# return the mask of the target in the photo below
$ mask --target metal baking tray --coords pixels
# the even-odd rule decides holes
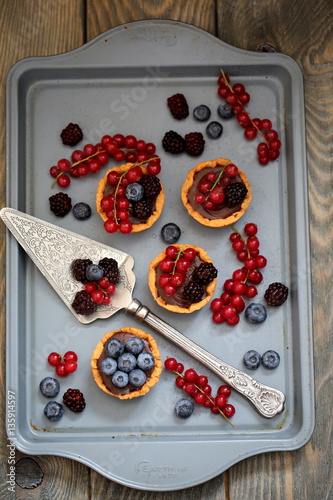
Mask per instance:
[[[82,462],[112,480],[134,488],[159,491],[176,490],[199,484],[219,474],[240,460],[263,452],[293,450],[301,447],[310,439],[314,425],[313,367],[310,266],[303,84],[300,69],[292,59],[280,54],[258,54],[237,49],[192,26],[172,21],[151,20],[122,25],[102,35],[80,48],[62,55],[24,59],[15,65],[8,75],[7,128],[7,205],[132,254],[135,260],[136,293],[146,305],[187,336],[228,363],[242,369],[242,355],[251,348],[262,352],[272,348],[280,353],[281,363],[277,370],[269,371],[261,367],[252,376],[286,393],[286,410],[272,419],[265,419],[239,394],[233,393],[229,401],[237,407],[232,427],[223,419],[198,405],[190,419],[182,421],[174,415],[174,404],[183,395],[174,383],[174,375],[164,371],[157,386],[142,398],[124,402],[108,396],[94,384],[90,370],[90,354],[105,332],[126,326],[138,326],[136,321],[123,313],[84,326],[77,322],[10,234],[7,240],[7,391],[15,396],[16,412],[15,431],[8,429],[8,436],[24,453],[61,455]],[[258,223],[261,252],[269,259],[256,300],[261,301],[268,283],[280,280],[290,288],[290,298],[281,308],[270,309],[267,321],[260,326],[249,325],[243,317],[236,327],[213,324],[209,306],[191,315],[171,313],[154,304],[147,285],[147,265],[165,246],[160,236],[160,228],[167,222],[175,222],[183,230],[180,242],[201,246],[207,250],[219,271],[216,295],[221,293],[223,283],[239,265],[229,243],[230,228],[212,229],[200,225],[190,217],[180,201],[180,188],[188,172],[198,161],[227,157],[245,171],[253,188],[253,201],[236,226],[240,230],[250,221]],[[166,191],[166,203],[160,218],[149,230],[133,235],[107,234],[97,213],[83,223],[69,215],[59,220],[50,212],[48,199],[51,194],[49,169],[58,159],[70,157],[71,149],[62,145],[58,134],[69,122],[80,123],[85,137],[83,143],[97,143],[104,134],[131,134],[155,143],[162,158],[161,179]],[[197,159],[185,155],[173,156],[162,151],[161,140],[166,131],[174,130],[183,135],[194,130],[204,132],[206,125],[194,121],[192,115],[180,122],[173,120],[166,106],[166,98],[179,91],[186,96],[191,112],[197,104],[206,104],[212,109],[212,119],[217,119],[217,79],[221,66],[232,80],[244,83],[252,98],[248,108],[252,117],[270,118],[279,133],[283,145],[279,159],[263,168],[256,160],[256,142],[245,141],[236,120],[224,121],[223,137],[214,141],[207,138],[204,155]],[[80,362],[77,372],[61,380],[61,392],[70,387],[81,388],[88,405],[82,414],[66,414],[58,423],[52,424],[42,415],[46,402],[38,388],[41,378],[55,373],[45,360],[50,351],[64,352],[70,348],[78,352]],[[157,340],[163,358],[174,356],[185,365],[207,374],[215,391],[221,381],[188,355],[147,327]],[[84,200],[93,207],[98,179],[104,175],[105,168],[96,175],[73,181],[68,191],[74,203]]]

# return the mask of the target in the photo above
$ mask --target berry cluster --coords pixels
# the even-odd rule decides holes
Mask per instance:
[[[225,322],[232,327],[239,322],[239,314],[244,310],[245,306],[243,295],[248,298],[253,298],[258,294],[256,285],[260,284],[263,278],[260,269],[264,268],[267,264],[267,259],[259,253],[259,248],[260,242],[256,235],[258,229],[255,223],[247,223],[244,228],[245,236],[236,230],[230,236],[233,250],[237,253],[237,258],[243,263],[243,267],[234,271],[231,279],[227,279],[224,283],[224,290],[220,297],[212,300],[210,307],[213,312],[212,318],[215,323],[219,324]]]
[[[212,263],[202,262],[193,269],[193,262],[197,256],[197,251],[193,248],[189,247],[185,248],[178,248],[173,245],[169,245],[165,251],[165,256],[158,265],[163,274],[159,276],[158,281],[159,285],[163,288],[164,292],[167,296],[171,296],[175,294],[178,288],[184,284],[187,277],[187,272],[192,268],[192,273],[190,279],[184,287],[182,291],[183,296],[193,303],[201,301],[204,295],[206,286],[217,277],[217,271]]]
[[[227,104],[231,106],[234,114],[236,115],[238,123],[244,128],[244,135],[247,140],[254,140],[259,133],[261,140],[257,147],[258,160],[261,165],[266,165],[271,161],[275,160],[279,157],[281,145],[277,131],[272,129],[272,122],[268,119],[251,118],[249,114],[244,107],[250,100],[250,95],[246,91],[244,85],[240,83],[236,83],[231,86],[229,77],[221,70],[221,75],[218,79],[218,95],[225,100]]]
[[[254,350],[249,350],[244,354],[243,358],[243,362],[246,368],[253,370],[257,369],[261,364],[265,368],[270,370],[274,369],[278,367],[280,363],[280,355],[276,351],[272,350],[268,350],[262,355]]]
[[[76,259],[72,264],[72,271],[73,275],[76,279],[84,284],[84,289],[76,293],[72,306],[77,314],[87,315],[95,312],[99,304],[106,305],[111,304],[111,296],[115,293],[116,285],[119,281],[119,271],[117,262],[111,258],[104,258],[94,265],[90,259]]]
[[[152,353],[144,351],[145,343],[140,337],[133,335],[124,343],[118,337],[111,337],[105,344],[105,349],[106,357],[99,364],[99,369],[102,374],[109,377],[113,385],[118,388],[123,388],[129,385],[135,388],[140,388],[146,383],[155,365],[155,359]]]
[[[185,135],[185,138],[176,132],[171,130],[164,134],[162,141],[162,145],[164,150],[172,154],[179,154],[185,152],[189,155],[195,157],[201,155],[204,150],[205,145],[205,141],[201,132],[191,132]]]
[[[212,389],[208,382],[208,377],[204,375],[199,375],[193,368],[187,369],[184,373],[184,366],[182,363],[178,363],[175,358],[167,358],[164,363],[166,369],[176,374],[177,376],[175,380],[177,387],[182,388],[184,392],[192,397],[195,403],[210,409],[213,414],[220,414],[227,420],[235,414],[235,410],[234,406],[228,403],[228,399],[231,393],[230,387],[226,385],[221,385],[218,389],[215,397],[211,395]]]
[[[48,357],[48,362],[50,365],[55,367],[55,370],[58,376],[64,377],[71,373],[75,372],[77,369],[77,362],[78,358],[76,353],[73,351],[67,351],[64,355],[56,352],[51,352]]]
[[[135,164],[126,171],[121,173],[117,170],[111,170],[107,176],[107,184],[110,189],[110,194],[104,196],[100,203],[101,210],[106,213],[107,219],[104,223],[104,229],[109,233],[113,233],[119,230],[123,234],[127,234],[131,232],[133,228],[133,223],[130,219],[130,215],[141,221],[146,221],[152,214],[155,208],[155,201],[162,189],[161,183],[157,176],[161,169],[159,156],[154,158],[143,161],[145,162]],[[147,163],[144,173],[144,164]]]
[[[214,210],[220,205],[225,202],[228,207],[232,207],[236,206],[243,201],[248,191],[245,185],[241,182],[236,182],[232,181],[238,174],[238,167],[232,163],[229,163],[218,172],[213,170],[207,173],[201,180],[198,186],[198,191],[195,195],[194,199],[196,203],[203,205],[205,209],[209,211]]]
[[[74,150],[71,156],[71,162],[67,159],[60,159],[56,166],[50,167],[50,174],[55,180],[52,186],[56,183],[60,188],[67,188],[71,181],[70,177],[75,178],[85,177],[90,173],[94,174],[99,172],[102,166],[106,165],[111,157],[118,162],[122,162],[141,163],[153,158],[156,150],[154,143],[147,143],[143,140],[137,140],[135,136],[131,135],[125,136],[121,134],[115,134],[114,136],[106,135],[102,137],[101,142],[95,145],[91,144],[86,144],[82,150]],[[150,165],[150,170],[154,170],[155,174],[160,167],[158,161],[158,165]]]

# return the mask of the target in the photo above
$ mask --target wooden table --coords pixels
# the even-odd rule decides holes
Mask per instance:
[[[316,414],[316,426],[311,441],[301,449],[293,452],[273,453],[252,457],[237,464],[224,473],[202,485],[177,492],[144,492],[125,487],[108,480],[84,465],[67,459],[51,456],[28,457],[17,451],[16,458],[21,459],[17,472],[16,494],[7,491],[6,480],[8,451],[5,421],[5,356],[1,355],[1,458],[3,465],[1,472],[1,498],[34,499],[145,499],[174,498],[219,499],[333,499],[332,482],[332,352],[332,270],[333,250],[332,205],[333,171],[332,166],[333,136],[333,5],[331,0],[274,0],[257,2],[204,0],[133,0],[2,0],[0,22],[1,83],[0,172],[1,206],[5,206],[5,177],[6,161],[5,138],[5,83],[8,70],[19,59],[29,56],[43,56],[65,52],[80,46],[103,32],[120,24],[141,19],[158,18],[183,21],[198,26],[234,46],[253,51],[274,49],[295,59],[303,70],[305,89],[307,149],[313,295]],[[1,224],[1,352],[5,353],[5,229]]]

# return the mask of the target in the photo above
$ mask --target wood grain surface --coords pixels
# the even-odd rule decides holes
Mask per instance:
[[[238,0],[163,0],[1,0],[0,30],[1,83],[0,92],[0,178],[1,206],[5,205],[6,154],[5,145],[6,124],[5,111],[5,89],[7,73],[11,66],[21,58],[37,55],[42,56],[69,51],[109,29],[123,23],[150,18],[170,19],[189,23],[208,31],[231,45],[252,51],[270,47],[295,59],[303,71],[305,91],[306,125],[313,303],[315,369],[316,425],[311,441],[301,449],[292,452],[268,453],[243,460],[224,473],[202,485],[176,492],[146,492],[125,487],[107,479],[78,462],[55,456],[41,456],[29,457],[17,451],[17,483],[14,494],[7,490],[8,454],[4,408],[6,404],[5,372],[5,229],[1,223],[0,309],[1,417],[1,499],[116,499],[146,500],[151,499],[199,499],[238,500],[250,498],[261,499],[315,499],[328,500],[333,498],[332,441],[332,398],[333,344],[332,328],[333,310],[332,300],[333,224],[333,188],[333,5],[331,0],[263,0],[259,2]]]

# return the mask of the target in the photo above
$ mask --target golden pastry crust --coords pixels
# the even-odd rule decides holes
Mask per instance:
[[[156,271],[162,259],[166,257],[165,251],[163,251],[154,259],[150,262],[148,277],[148,284],[151,292],[156,302],[162,307],[170,311],[180,313],[191,313],[200,309],[208,303],[212,297],[216,287],[217,278],[216,278],[206,286],[206,297],[199,302],[191,304],[189,308],[185,308],[167,303],[159,294],[156,284]],[[185,250],[187,248],[193,248],[197,253],[201,260],[205,262],[213,262],[207,253],[207,252],[198,246],[190,245],[173,244],[176,248]]]
[[[103,391],[112,396],[122,399],[130,399],[147,394],[150,390],[159,380],[160,375],[162,371],[162,362],[160,357],[160,353],[155,340],[153,337],[142,330],[132,327],[126,327],[106,333],[94,349],[91,359],[91,367],[93,376],[96,383]],[[107,340],[119,332],[130,333],[147,341],[149,345],[152,354],[155,360],[155,366],[149,378],[143,386],[136,391],[121,395],[113,393],[106,387],[104,383],[98,367],[98,361],[102,353]]]
[[[188,212],[196,221],[203,225],[215,228],[218,228],[228,226],[236,222],[246,211],[252,199],[252,194],[251,187],[244,172],[239,169],[238,173],[242,181],[245,185],[248,191],[246,196],[242,202],[241,209],[224,219],[219,219],[211,220],[204,217],[193,208],[188,199],[188,193],[194,181],[195,174],[202,169],[208,167],[214,168],[218,166],[225,166],[232,162],[227,159],[220,158],[218,159],[199,163],[191,170],[190,170],[182,187],[181,196],[182,201]]]
[[[107,219],[106,213],[101,209],[101,201],[104,196],[104,192],[106,187],[108,173],[112,171],[116,171],[121,174],[125,172],[136,164],[131,163],[127,163],[122,165],[118,167],[114,167],[108,170],[105,176],[100,180],[97,188],[96,197],[96,209],[99,214],[105,223]],[[140,232],[147,229],[153,225],[160,216],[164,205],[165,195],[164,188],[161,182],[161,191],[157,197],[155,203],[155,210],[145,223],[133,224],[133,227],[131,233],[135,233]],[[144,169],[142,166],[141,169],[144,173]]]

